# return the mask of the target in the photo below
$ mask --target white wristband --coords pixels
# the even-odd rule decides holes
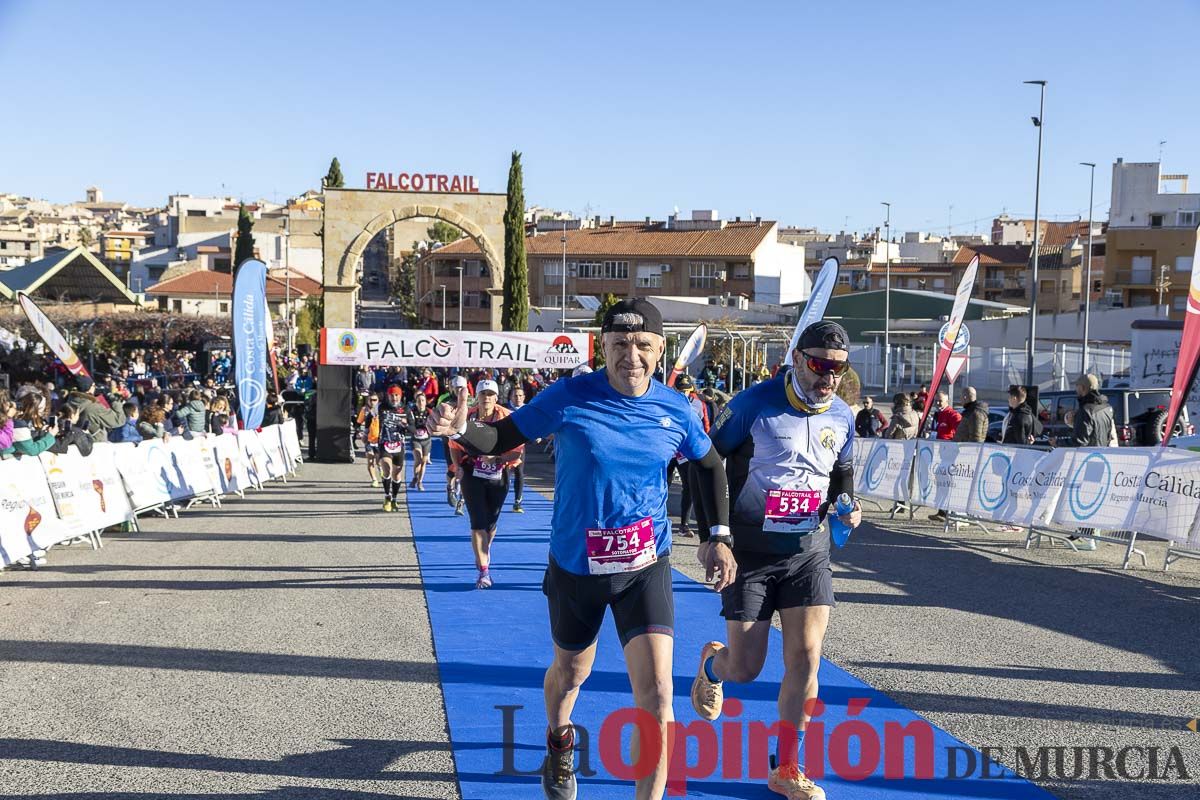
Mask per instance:
[[[731,531],[729,527],[724,525],[714,525],[710,527],[710,536],[724,535],[731,536]]]

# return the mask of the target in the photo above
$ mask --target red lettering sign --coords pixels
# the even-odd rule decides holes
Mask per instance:
[[[455,193],[480,193],[474,176],[466,175],[449,175],[430,173],[415,173],[367,172],[365,184],[368,190]]]

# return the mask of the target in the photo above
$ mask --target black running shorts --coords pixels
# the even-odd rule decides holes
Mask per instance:
[[[395,464],[403,464],[405,455],[405,450],[403,446],[399,450],[390,453],[385,450],[380,443],[376,450],[378,460],[389,459]]]
[[[832,581],[832,571],[827,550],[787,555],[750,552],[736,552],[738,571],[734,583],[722,591],[722,614],[727,620],[743,622],[769,621],[777,610],[794,607],[835,605]]]
[[[461,483],[462,494],[469,517],[471,530],[493,530],[497,525],[508,491],[508,475],[506,469],[499,480],[488,480],[475,477],[471,469],[466,468]]]
[[[584,650],[594,642],[602,625],[606,609],[611,607],[618,635],[623,647],[636,636],[647,633],[659,633],[673,636],[674,612],[672,589],[672,575],[668,555],[664,554],[653,564],[633,573],[579,576],[562,569],[551,556],[543,582],[543,592],[548,600],[552,638],[560,648],[570,651]]]
[[[420,439],[414,438],[411,440],[412,452],[415,454],[419,453],[424,457],[429,457],[431,450],[431,438]]]

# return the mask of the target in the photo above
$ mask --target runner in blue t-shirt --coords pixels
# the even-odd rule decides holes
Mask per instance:
[[[554,660],[545,677],[549,752],[543,770],[542,787],[550,800],[568,800],[576,795],[573,760],[574,738],[570,715],[596,655],[596,639],[607,608],[611,608],[624,653],[637,706],[655,715],[661,725],[662,753],[653,773],[637,782],[637,799],[661,798],[667,778],[666,724],[672,720],[672,653],[674,618],[669,559],[671,531],[667,515],[666,464],[677,453],[709,467],[710,485],[702,488],[711,515],[709,579],[719,572],[718,590],[732,582],[736,573],[728,527],[728,491],[721,461],[686,398],[651,378],[665,347],[660,313],[649,301],[630,298],[608,310],[600,330],[607,368],[554,383],[509,417],[492,424],[467,422],[466,414],[438,408],[434,435],[449,435],[470,452],[493,454],[553,433],[556,443],[555,503],[550,542],[550,558],[543,582],[555,647]],[[637,760],[641,748],[635,734],[633,759]]]

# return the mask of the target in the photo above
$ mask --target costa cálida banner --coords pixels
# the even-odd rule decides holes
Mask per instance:
[[[324,365],[341,365],[461,367],[478,367],[543,370],[552,369],[570,369],[592,362],[594,343],[589,333],[458,331],[322,328],[320,336],[320,363]]]
[[[1166,447],[1171,437],[1180,409],[1185,402],[1193,384],[1200,361],[1200,227],[1196,233],[1196,241],[1184,325],[1172,390],[1162,447]]]
[[[926,422],[933,405],[932,398],[936,394],[956,345],[963,323],[973,289],[980,258],[976,254],[971,260],[958,286],[950,318],[944,334],[940,338],[935,367],[929,391],[930,399],[922,413],[918,431],[924,431]]]
[[[266,266],[261,260],[247,259],[238,268],[233,293],[232,324],[234,351],[234,369],[239,401],[239,409],[245,429],[255,429],[261,426],[266,406],[267,336],[267,308],[265,290]]]
[[[88,372],[77,355],[71,347],[62,333],[29,296],[19,291],[17,295],[20,306],[33,327],[43,341],[60,360],[69,372],[74,375],[81,374],[88,376]]]

